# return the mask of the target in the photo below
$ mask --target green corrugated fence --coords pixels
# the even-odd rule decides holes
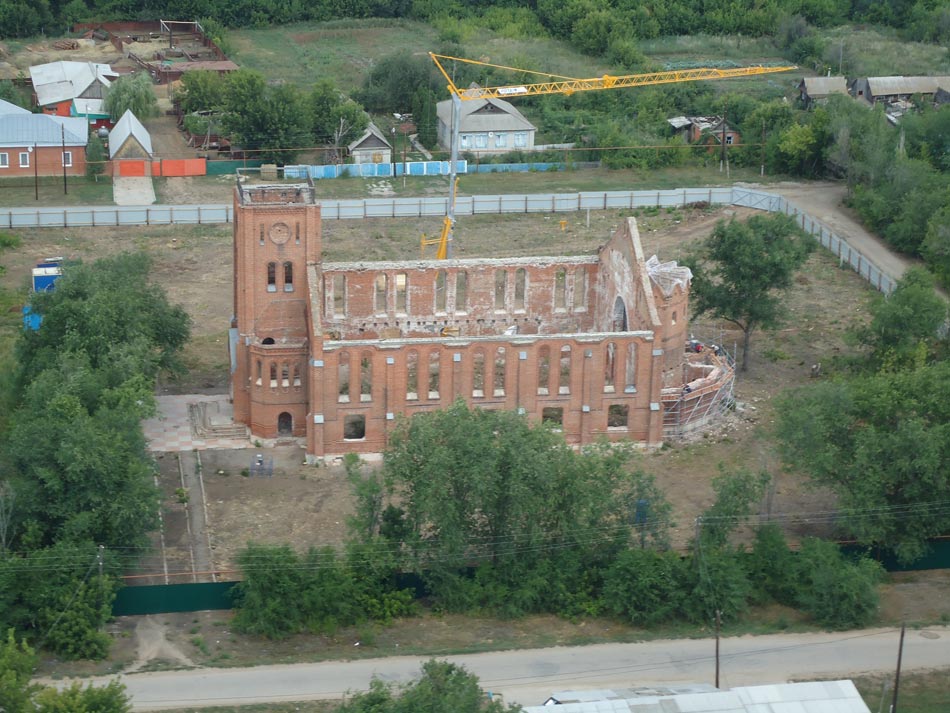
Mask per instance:
[[[224,582],[134,586],[124,588],[119,591],[113,604],[112,612],[114,616],[121,616],[194,611],[232,609],[231,591],[238,582]]]
[[[234,174],[238,168],[257,168],[265,163],[261,160],[207,160],[207,175],[219,175]]]

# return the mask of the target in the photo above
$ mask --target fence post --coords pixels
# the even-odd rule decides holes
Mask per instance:
[[[417,205],[418,209],[417,212],[419,217],[423,216],[422,215],[422,200],[421,198],[417,200]]]
[[[198,205],[197,210],[198,222],[199,226],[202,222],[201,205]]]
[[[115,220],[115,225],[118,226],[120,225],[119,218],[119,216],[120,212],[118,207],[117,206],[114,210]]]
[[[69,227],[67,215],[67,209],[64,208],[63,213],[63,226],[65,227]]]
[[[169,224],[173,224],[175,223],[174,216],[174,208],[173,206],[169,206]]]
[[[146,208],[146,225],[150,225],[150,208]]]

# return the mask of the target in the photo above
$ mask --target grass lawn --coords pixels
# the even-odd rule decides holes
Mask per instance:
[[[898,710],[902,713],[940,713],[950,710],[950,670],[936,670],[927,672],[911,673],[904,672],[901,677],[898,702]],[[893,675],[868,675],[854,678],[854,682],[872,713],[884,712],[890,709],[893,693]]]
[[[36,206],[107,205],[113,204],[112,182],[110,177],[100,176],[98,181],[84,177],[67,177],[67,193],[65,194],[62,177],[42,176],[38,180],[39,201],[36,197],[36,186],[32,177],[7,178],[0,180],[0,206],[29,207]]]

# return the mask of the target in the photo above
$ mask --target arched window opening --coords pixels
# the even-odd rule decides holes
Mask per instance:
[[[505,395],[506,361],[506,351],[505,347],[499,347],[496,352],[494,363],[493,378],[493,396],[499,397]]]
[[[301,387],[301,370],[299,362],[295,362],[293,369],[293,387]]]
[[[507,271],[503,270],[497,270],[495,274],[494,289],[494,309],[497,311],[504,311],[506,303],[507,281]]]
[[[550,372],[550,350],[548,346],[544,346],[539,349],[538,366],[538,372],[537,394],[545,396],[549,394]]]
[[[618,296],[615,301],[614,306],[612,327],[611,331],[618,332],[623,332],[627,331],[627,312],[625,304],[622,298]]]
[[[292,262],[288,261],[283,263],[284,281],[284,292],[294,292],[293,275],[293,266]]]
[[[403,314],[407,314],[408,300],[407,302],[408,281],[408,277],[407,273],[397,273],[395,276],[395,288],[396,292],[395,299],[395,309],[397,313]]]
[[[344,317],[346,313],[346,276],[343,274],[334,274],[332,278],[332,297],[333,313],[335,317]]]
[[[483,397],[485,388],[485,357],[484,353],[480,351],[475,351],[473,359],[473,385],[472,396],[476,398]]]
[[[263,368],[261,360],[257,360],[256,363],[256,383],[257,387],[262,385],[262,380]]]
[[[570,394],[571,366],[571,347],[568,345],[563,345],[560,352],[559,377],[559,383],[558,394]]]
[[[627,393],[636,393],[636,345],[630,342],[627,346],[625,377],[625,386],[624,391]]]
[[[447,306],[447,274],[445,270],[438,270],[436,275],[435,286],[435,311],[445,313]]]
[[[278,384],[277,379],[277,366],[276,362],[272,362],[269,366],[269,379],[271,388],[277,388]]]
[[[360,398],[361,402],[367,402],[372,400],[372,362],[370,353],[365,353],[361,356],[360,363]]]
[[[407,355],[407,367],[406,396],[407,400],[414,400],[418,399],[418,353],[415,351],[410,351]]]
[[[542,422],[547,423],[559,430],[563,425],[563,407],[544,407],[542,410]]]
[[[339,355],[338,370],[338,402],[342,403],[346,403],[350,401],[350,360],[348,352],[343,352]]]
[[[460,271],[456,273],[455,288],[455,312],[467,312],[467,285],[468,283],[466,271]]]
[[[677,312],[673,310],[671,320],[671,325],[674,326],[677,324]]]
[[[267,292],[277,292],[276,281],[276,271],[277,267],[275,262],[267,262]]]
[[[259,245],[264,245],[265,237],[265,229],[263,224],[262,223],[259,227]]]
[[[616,349],[615,343],[611,342],[606,345],[605,353],[604,372],[604,392],[611,393],[615,392],[615,371]]]
[[[574,297],[573,302],[575,311],[585,311],[587,307],[588,275],[586,269],[582,267],[576,270],[574,276]]]
[[[440,399],[440,356],[439,352],[431,352],[429,356],[428,383],[428,399]]]
[[[527,279],[527,273],[525,268],[519,268],[515,274],[514,299],[514,309],[520,311],[524,311],[526,307]]]
[[[283,437],[289,437],[293,435],[293,418],[291,414],[287,412],[281,412],[278,417],[278,436]]]
[[[284,362],[281,369],[281,386],[285,388],[290,387],[290,369],[288,363]]]
[[[275,344],[275,340],[271,337],[267,337],[262,340],[262,344],[265,345],[273,345]]]
[[[556,310],[566,310],[567,306],[567,273],[565,269],[558,269],[555,274],[554,287],[554,306]]]
[[[388,275],[385,273],[381,273],[376,276],[374,283],[374,309],[377,314],[385,314],[387,310],[388,280]]]

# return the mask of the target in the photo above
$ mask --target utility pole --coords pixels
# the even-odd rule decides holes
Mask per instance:
[[[717,609],[715,618],[716,628],[715,653],[715,687],[718,689],[720,685],[720,639],[721,617],[721,611]]]
[[[32,158],[34,166],[34,178],[35,196],[35,200],[39,200],[38,191],[38,145],[34,141],[33,154]]]
[[[761,156],[760,176],[764,176],[765,153],[766,151],[766,133],[765,122],[763,118],[762,127]]]
[[[68,194],[67,181],[67,171],[65,155],[65,129],[64,125],[61,125],[62,149],[62,156],[61,156],[63,168],[63,178],[64,194]]]
[[[99,608],[102,609],[103,599],[103,594],[104,582],[103,578],[104,550],[104,546],[100,544],[98,547],[97,556],[99,583]]]
[[[900,678],[903,646],[905,633],[905,625],[902,623],[900,635],[898,655],[893,694],[891,707],[890,708],[890,713],[897,713],[898,698]]]

